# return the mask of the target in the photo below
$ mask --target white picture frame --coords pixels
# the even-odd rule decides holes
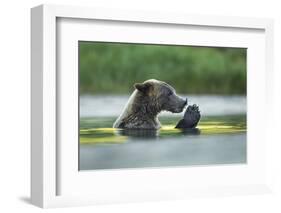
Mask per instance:
[[[31,93],[32,100],[31,107],[31,199],[32,203],[43,208],[50,207],[84,205],[103,203],[125,202],[134,201],[174,199],[203,196],[217,196],[239,194],[248,194],[270,192],[270,185],[267,178],[269,166],[264,148],[270,143],[270,128],[266,125],[266,131],[261,131],[261,126],[256,121],[256,115],[272,105],[273,59],[273,21],[269,19],[246,18],[236,17],[222,17],[198,15],[156,13],[143,11],[128,11],[67,6],[42,5],[31,9],[31,51],[32,61],[31,80],[32,84]],[[245,41],[253,40],[252,45],[259,44],[259,53],[253,53],[249,56],[258,58],[258,66],[251,62],[250,70],[255,68],[257,72],[248,75],[248,91],[249,95],[248,110],[252,112],[248,115],[250,140],[259,142],[253,146],[251,141],[248,146],[248,151],[253,153],[253,161],[250,159],[247,165],[228,165],[216,167],[202,167],[146,169],[114,171],[84,172],[78,176],[75,172],[77,156],[73,157],[68,166],[64,163],[66,159],[70,159],[74,146],[70,143],[70,151],[60,150],[65,146],[57,144],[60,132],[58,132],[59,103],[64,102],[77,107],[77,102],[63,99],[58,93],[61,82],[57,77],[58,61],[58,34],[61,19],[70,21],[79,20],[109,22],[117,28],[124,23],[131,23],[131,26],[141,24],[145,27],[146,25],[163,26],[167,32],[172,32],[176,27],[189,26],[212,29],[221,29],[222,31],[233,32],[241,30],[260,33],[255,39],[245,37]],[[201,39],[194,40],[192,44],[207,46],[224,46],[223,34],[215,38],[219,41],[216,42],[210,38],[204,40],[204,35]],[[105,185],[101,181],[108,182],[112,176],[118,179],[120,184],[119,188],[113,184]],[[78,39],[74,36],[83,36],[83,29],[79,28],[79,33],[70,33],[69,39]],[[87,183],[94,178],[100,182],[90,187],[79,183]],[[240,46],[242,40],[236,42],[234,33],[231,38],[231,45]],[[260,118],[265,125],[269,123],[271,118],[264,115]],[[178,39],[169,42],[181,44],[185,42]],[[162,42],[156,39],[150,43],[168,42],[164,37]],[[128,41],[129,37],[120,37],[118,41]],[[219,178],[224,173],[229,174],[225,180]],[[173,182],[167,184],[169,180],[177,179],[180,185]],[[253,107],[258,100],[262,102],[257,108]],[[260,97],[251,96],[256,92],[260,92]],[[211,178],[207,181],[201,178],[207,175]],[[74,78],[74,82],[68,81],[69,85],[78,81]],[[185,185],[186,177],[191,177]],[[158,184],[149,185],[149,181]],[[256,83],[252,83],[254,75]],[[69,125],[70,129],[76,127]],[[74,29],[70,26],[67,30]],[[229,37],[224,41],[229,42]],[[68,52],[75,50],[70,48]],[[60,191],[63,185],[63,192]],[[160,176],[162,181],[158,181]],[[105,190],[105,186],[110,188]]]

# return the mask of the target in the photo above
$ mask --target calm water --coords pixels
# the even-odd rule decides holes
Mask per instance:
[[[180,166],[197,165],[246,163],[246,116],[242,114],[228,115],[224,113],[220,116],[207,116],[202,113],[202,118],[197,129],[186,131],[175,129],[174,127],[179,120],[181,115],[177,116],[160,116],[160,120],[162,124],[162,128],[158,131],[146,130],[121,130],[110,128],[117,117],[103,117],[99,116],[93,117],[81,117],[80,124],[80,170],[107,169],[130,168],[155,167],[163,167]],[[242,106],[240,111],[246,106]],[[202,105],[199,105],[202,110]]]
[[[233,96],[204,95],[187,95],[181,94],[179,95],[185,98],[188,98],[188,105],[195,104],[199,105],[203,117],[206,116],[239,115],[246,114],[246,97],[237,95]],[[80,97],[80,117],[84,118],[91,117],[109,117],[107,116],[115,117],[119,116],[125,104],[128,100],[130,96],[124,95],[94,95],[96,96],[88,95],[84,95]],[[161,116],[176,116],[179,114],[172,114],[167,112],[163,112]]]

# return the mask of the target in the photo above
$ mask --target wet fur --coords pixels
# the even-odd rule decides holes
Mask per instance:
[[[135,90],[131,96],[122,113],[115,122],[113,126],[114,128],[133,129],[160,129],[161,125],[157,117],[160,112],[164,110],[178,113],[182,111],[187,103],[187,101],[181,98],[175,94],[175,90],[169,85],[164,82],[159,81],[155,80],[149,80],[135,85]]]
[[[181,119],[178,123],[175,128],[186,129],[192,129],[196,127],[201,117],[200,110],[199,112],[199,107],[196,104],[188,106],[184,115],[183,119]]]
[[[124,112],[123,116],[121,115],[115,122],[113,127],[118,128],[131,128],[152,129],[157,129],[161,127],[160,123],[157,117],[157,116],[160,112],[161,111],[158,105],[152,103],[156,103],[151,97],[147,97],[141,94],[139,91],[135,90],[133,94],[129,103],[127,105],[127,109],[129,110]]]

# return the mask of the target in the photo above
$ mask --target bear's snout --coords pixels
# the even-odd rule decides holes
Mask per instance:
[[[182,104],[179,110],[179,112],[182,112],[185,107],[186,106],[188,102],[187,103],[187,98],[183,99],[182,100]]]
[[[171,110],[168,110],[174,113],[178,113],[182,112],[187,104],[187,98],[183,99],[183,98],[177,96],[177,100],[175,105],[174,103],[174,108],[173,106]]]

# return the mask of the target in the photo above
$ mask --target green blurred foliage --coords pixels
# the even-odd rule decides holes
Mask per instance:
[[[134,83],[141,82],[152,78],[167,82],[173,86],[178,93],[199,94],[246,94],[246,49],[242,48],[221,48],[205,47],[183,46],[161,45],[127,44],[94,42],[84,42],[79,41],[79,61],[80,83],[80,93],[99,94],[127,94],[132,92]]]

